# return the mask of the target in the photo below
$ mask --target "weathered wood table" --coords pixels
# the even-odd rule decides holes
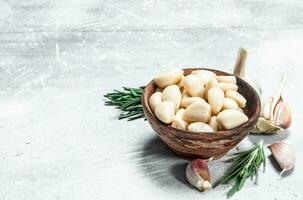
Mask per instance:
[[[0,200],[47,200],[142,199],[146,200],[163,199],[224,199],[230,185],[219,187],[207,193],[200,193],[187,185],[184,178],[184,172],[187,161],[178,158],[163,144],[145,121],[141,120],[130,122],[117,120],[118,111],[111,107],[104,107],[102,94],[123,86],[140,86],[145,84],[158,72],[166,68],[203,67],[207,66],[231,72],[234,64],[238,48],[242,46],[250,50],[247,62],[247,76],[263,87],[264,97],[274,94],[277,85],[282,75],[287,74],[289,78],[283,94],[286,101],[291,105],[294,117],[292,126],[287,133],[275,136],[249,136],[241,145],[257,141],[262,138],[267,143],[284,139],[296,149],[297,155],[296,167],[292,174],[281,178],[277,169],[269,159],[265,174],[260,173],[257,186],[249,180],[244,187],[233,199],[250,200],[303,199],[302,147],[303,79],[303,3],[299,0],[286,1],[278,0],[229,1],[193,0],[168,1],[156,0],[133,1],[117,0],[108,1],[86,0],[75,0],[42,2],[38,0],[4,1],[0,3],[0,141]],[[211,169],[217,177],[225,170],[221,160],[212,163]],[[271,153],[266,149],[267,156]]]

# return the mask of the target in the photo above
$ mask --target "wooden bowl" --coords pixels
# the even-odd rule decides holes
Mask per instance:
[[[142,102],[144,111],[146,118],[155,132],[156,132],[163,142],[176,154],[181,157],[189,159],[196,158],[201,158],[206,159],[212,157],[216,159],[223,156],[249,134],[249,132],[254,126],[260,113],[260,100],[256,91],[246,82],[240,78],[236,77],[238,88],[238,92],[246,98],[247,102],[246,106],[244,109],[244,113],[248,116],[249,120],[245,123],[235,128],[229,130],[219,131],[212,133],[194,133],[184,130],[174,128],[169,125],[165,124],[158,120],[151,110],[148,101],[150,97],[155,91],[157,87],[153,80],[148,83],[144,91]],[[198,70],[200,69],[212,71],[218,75],[233,75],[228,73],[217,70],[202,68],[189,68],[184,70],[184,74],[186,75],[190,74],[193,70]]]

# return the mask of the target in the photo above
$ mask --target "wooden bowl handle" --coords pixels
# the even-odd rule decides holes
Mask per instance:
[[[247,56],[247,50],[241,47],[238,52],[238,55],[234,69],[233,74],[243,79],[244,79],[245,75],[245,67]]]

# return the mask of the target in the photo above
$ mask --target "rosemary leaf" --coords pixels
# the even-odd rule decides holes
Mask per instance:
[[[141,102],[142,94],[143,96],[144,87],[134,88],[127,87],[123,87],[123,91],[117,90],[113,90],[113,91],[106,94],[103,96],[106,98],[105,103],[106,106],[114,106],[121,111],[120,115],[119,115],[118,119],[128,119],[129,121],[141,118],[145,118],[143,111],[143,108]]]
[[[232,188],[231,188],[227,194],[227,198],[229,198],[233,196],[236,192],[240,191],[243,186],[244,186],[245,182],[248,178],[252,178],[258,174],[259,167],[263,164],[264,168],[265,167],[266,161],[265,153],[264,152],[263,142],[262,140],[252,148],[248,150],[240,152],[233,154],[233,157],[228,161],[233,161],[233,163],[231,169],[227,175],[223,176],[215,186],[219,184],[226,184],[230,182],[231,181],[235,181],[235,183]]]

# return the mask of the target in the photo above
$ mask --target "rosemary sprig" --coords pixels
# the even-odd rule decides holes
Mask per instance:
[[[231,170],[228,174],[222,177],[216,185],[216,186],[220,184],[226,184],[232,181],[235,181],[235,183],[232,188],[231,188],[227,194],[227,198],[231,197],[243,187],[245,182],[247,178],[257,176],[259,168],[262,163],[265,168],[266,162],[265,154],[264,151],[263,142],[262,140],[252,148],[248,150],[240,152],[234,153],[232,158],[227,161],[233,161],[233,166],[232,164]]]
[[[144,87],[134,88],[127,87],[123,87],[122,91],[117,90],[113,90],[113,92],[108,93],[103,96],[108,99],[105,101],[105,105],[110,106],[115,106],[116,108],[121,110],[121,112],[118,118],[118,119],[122,119],[127,118],[129,121],[141,118],[144,118],[143,108],[141,102],[142,95],[144,90]]]

